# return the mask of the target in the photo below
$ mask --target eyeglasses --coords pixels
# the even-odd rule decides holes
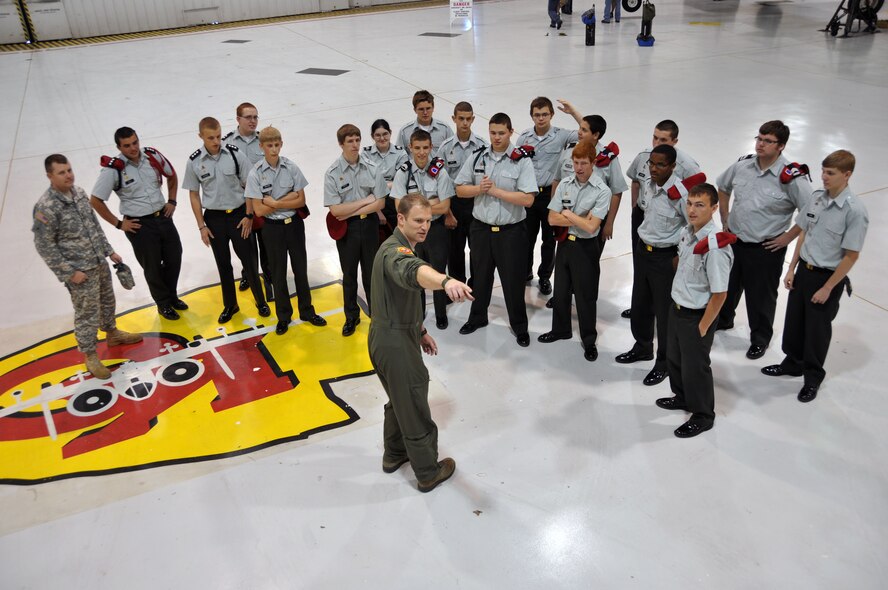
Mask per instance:
[[[655,162],[649,159],[647,162],[648,166],[650,167],[665,168],[670,166],[672,164],[665,162]]]
[[[771,145],[778,144],[779,142],[775,140],[764,138],[760,136],[755,136],[754,139],[757,143],[762,143],[767,145]]]
[[[259,117],[256,115],[250,115],[246,116],[239,116],[238,118],[249,120],[254,120],[258,121]]]

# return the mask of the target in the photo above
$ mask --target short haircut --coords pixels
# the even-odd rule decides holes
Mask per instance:
[[[534,109],[541,109],[545,108],[549,110],[550,113],[554,115],[554,109],[553,104],[549,98],[545,97],[538,97],[533,99],[530,105],[530,114],[532,115]]]
[[[704,182],[692,187],[689,192],[689,196],[701,196],[705,195],[709,197],[709,202],[710,206],[718,205],[718,191],[712,184]]]
[[[674,147],[670,145],[664,144],[655,146],[652,150],[651,154],[661,154],[665,156],[667,160],[667,164],[675,164],[677,157],[677,153]]]
[[[337,140],[339,145],[343,145],[348,137],[355,136],[361,139],[361,134],[360,129],[356,126],[352,124],[343,124],[337,131]]]
[[[660,131],[668,132],[673,140],[677,139],[679,135],[679,128],[677,124],[672,120],[667,119],[660,122],[654,127]]]
[[[397,210],[398,213],[406,217],[413,208],[417,206],[425,208],[431,208],[431,205],[428,200],[420,193],[411,193],[400,199]]]
[[[116,130],[114,134],[115,145],[120,146],[122,140],[136,135],[136,131],[129,127],[121,127]]]
[[[429,91],[425,90],[420,90],[413,94],[412,103],[414,110],[420,102],[430,102],[434,107],[434,97]]]
[[[203,132],[205,129],[212,130],[220,130],[221,128],[220,122],[216,119],[212,117],[205,117],[199,121],[199,132]]]
[[[495,114],[491,117],[489,121],[489,125],[504,125],[511,131],[513,130],[511,120],[507,114],[501,112]]]
[[[790,136],[790,129],[781,120],[772,120],[774,121],[769,121],[761,125],[759,129],[759,135],[772,135],[777,138],[778,143],[784,145],[787,143]]]
[[[249,108],[258,111],[258,110],[252,103],[244,102],[237,106],[236,111],[236,116],[240,117],[243,116],[244,110]]]
[[[68,164],[68,160],[65,155],[59,154],[51,154],[45,158],[44,164],[46,173],[52,172],[54,164],[58,164],[63,165]]]
[[[837,169],[842,172],[853,172],[855,168],[856,160],[855,156],[849,151],[841,149],[833,152],[826,157],[822,162],[822,167]]]
[[[572,149],[571,157],[577,159],[587,159],[592,163],[596,157],[596,146],[589,140],[582,140]]]
[[[260,131],[258,136],[260,144],[276,141],[282,141],[282,137],[279,130],[271,126],[267,126]]]
[[[593,134],[598,134],[599,139],[604,137],[607,127],[606,119],[599,115],[588,115],[583,117],[583,121],[587,123],[590,129]]]
[[[413,131],[408,142],[412,145],[414,141],[427,141],[432,142],[432,138],[430,133],[422,129],[417,129]]]
[[[371,125],[371,137],[377,129],[382,128],[386,130],[391,133],[391,128],[388,122],[384,119],[376,119]]]
[[[473,113],[473,108],[470,103],[465,101],[461,101],[456,104],[454,108],[453,115],[456,116],[458,112],[466,112]]]

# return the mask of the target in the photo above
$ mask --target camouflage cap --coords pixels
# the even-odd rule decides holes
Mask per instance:
[[[114,265],[118,279],[123,287],[127,290],[133,289],[135,282],[130,267],[122,262]]]

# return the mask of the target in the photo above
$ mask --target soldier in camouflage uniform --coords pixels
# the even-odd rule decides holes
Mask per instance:
[[[106,345],[110,347],[141,342],[142,336],[118,330],[115,319],[115,299],[110,270],[104,258],[109,257],[118,264],[123,260],[113,249],[107,240],[90,205],[89,198],[81,188],[74,185],[74,175],[66,156],[54,154],[45,159],[45,169],[51,185],[35,205],[33,213],[33,230],[36,249],[59,280],[64,283],[71,296],[74,307],[74,333],[79,349],[84,355],[87,370],[96,378],[105,379],[110,378],[110,372],[97,357],[97,329],[107,333]]]

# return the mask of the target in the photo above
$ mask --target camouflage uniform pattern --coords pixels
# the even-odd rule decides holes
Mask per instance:
[[[80,351],[86,354],[95,352],[97,343],[97,330],[110,331],[116,328],[115,315],[116,305],[110,269],[105,259],[114,251],[101,228],[84,191],[76,185],[68,196],[50,188],[43,194],[34,206],[32,227],[36,249],[50,269],[69,291],[74,307],[74,333]],[[80,284],[71,283],[70,278],[78,270],[88,275],[86,280]]]

